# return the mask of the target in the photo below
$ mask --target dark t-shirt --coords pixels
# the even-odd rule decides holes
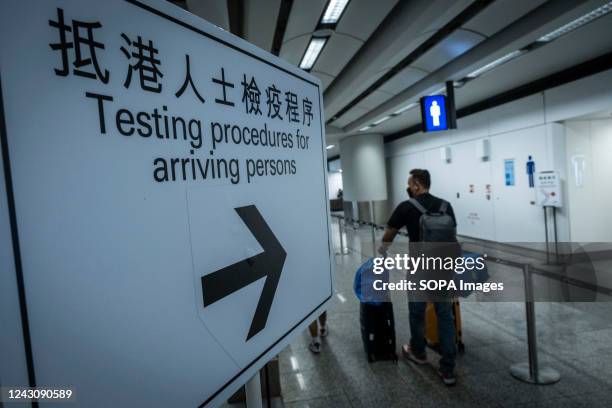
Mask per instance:
[[[405,226],[408,232],[409,238],[411,242],[417,242],[421,240],[420,235],[420,228],[419,221],[422,213],[408,201],[404,201],[396,207],[387,223],[388,227],[398,229],[398,230]],[[428,193],[424,193],[414,198],[423,206],[423,207],[429,211],[439,211],[443,200]],[[456,223],[455,215],[452,207],[449,202],[447,208],[447,212]]]

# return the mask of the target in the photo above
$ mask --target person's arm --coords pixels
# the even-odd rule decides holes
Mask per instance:
[[[393,241],[399,230],[395,228],[389,227],[388,226],[385,230],[382,240],[383,244],[388,243],[386,244],[391,244]]]
[[[382,255],[386,256],[388,247],[389,248],[402,225],[403,213],[404,208],[402,203],[394,210],[387,224],[382,240],[382,244],[378,251]]]
[[[388,248],[390,247],[393,241],[399,230],[395,228],[389,227],[388,226],[385,230],[382,240],[382,244],[378,251],[380,254],[386,256]]]

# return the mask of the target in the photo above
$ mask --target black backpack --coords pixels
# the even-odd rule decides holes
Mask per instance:
[[[456,227],[455,222],[451,216],[447,213],[448,205],[447,201],[442,201],[440,208],[437,212],[428,211],[415,199],[413,198],[408,201],[422,214],[419,221],[420,229],[420,237],[422,242],[439,242],[444,243],[457,242],[456,233]]]

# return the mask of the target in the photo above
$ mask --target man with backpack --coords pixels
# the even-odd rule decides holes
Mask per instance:
[[[386,250],[391,244],[399,230],[405,226],[408,232],[410,242],[409,251],[409,256],[421,256],[422,252],[434,253],[440,256],[439,248],[447,248],[454,255],[460,253],[456,238],[456,220],[451,204],[429,193],[431,178],[428,170],[420,169],[414,169],[410,171],[407,192],[410,199],[399,204],[388,221],[383,240],[382,253],[386,254]],[[452,299],[447,296],[434,302],[438,325],[440,351],[442,356],[438,372],[444,384],[453,386],[456,382],[454,373],[456,350]],[[411,334],[410,343],[402,345],[402,354],[409,360],[417,364],[427,364],[425,332],[425,312],[427,302],[415,295],[410,295],[409,304],[409,318]],[[418,271],[417,276],[428,278]]]

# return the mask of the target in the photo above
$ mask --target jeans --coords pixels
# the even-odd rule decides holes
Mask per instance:
[[[450,300],[443,302],[434,302],[437,318],[439,337],[439,344],[442,357],[440,361],[440,371],[444,373],[452,374],[455,366],[456,349],[455,338],[455,327],[453,315],[453,304]],[[411,334],[410,345],[415,354],[420,355],[425,353],[426,344],[424,332],[425,328],[425,316],[426,302],[413,302],[409,301],[409,319]]]

